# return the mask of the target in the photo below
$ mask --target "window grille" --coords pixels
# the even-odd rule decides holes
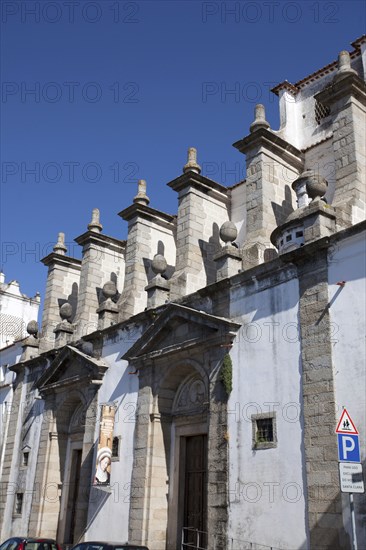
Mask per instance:
[[[320,121],[330,115],[330,107],[322,104],[316,100],[315,105],[315,118],[318,125],[322,122]]]
[[[112,459],[118,459],[119,457],[120,438],[118,437],[113,437],[112,448]]]
[[[20,515],[21,515],[22,511],[23,503],[23,493],[16,493],[15,512],[15,514]]]
[[[268,449],[277,447],[277,436],[276,413],[274,410],[273,412],[263,413],[251,415],[252,425],[252,448],[255,450]]]
[[[273,419],[271,418],[268,418],[264,419],[257,419],[256,423],[257,423],[256,441],[264,443],[265,442],[273,442]]]

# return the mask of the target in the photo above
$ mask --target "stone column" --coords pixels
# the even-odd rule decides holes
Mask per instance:
[[[128,221],[128,235],[126,247],[126,257],[125,278],[124,287],[120,298],[118,302],[118,306],[120,313],[119,320],[124,320],[135,314],[144,310],[146,306],[146,295],[144,291],[147,281],[146,267],[144,263],[151,255],[151,230],[148,223],[143,215],[144,207],[147,207],[150,201],[146,193],[146,180],[139,180],[138,185],[138,192],[133,200],[134,204],[132,208],[128,209],[119,214]],[[125,215],[128,210],[128,216]]]
[[[53,252],[40,261],[48,267],[48,271],[42,319],[42,328],[40,336],[40,353],[53,348],[55,340],[54,330],[56,326],[60,321],[59,312],[60,304],[71,297],[77,301],[77,292],[80,276],[80,260],[66,256],[65,236],[64,233],[59,233],[57,242],[53,249]]]
[[[255,110],[255,119],[250,128],[250,135],[235,143],[234,147],[246,155],[247,174],[246,181],[246,237],[243,251],[243,269],[258,265],[267,259],[272,259],[270,236],[273,230],[284,222],[296,205],[296,199],[291,189],[291,183],[297,178],[299,173],[303,168],[303,154],[297,149],[269,129],[269,123],[265,120],[264,106],[258,105]]]
[[[300,317],[304,436],[304,447],[306,466],[308,528],[310,536],[310,548],[317,548],[333,550],[349,547],[343,527],[341,498],[339,487],[337,440],[335,432],[336,420],[334,370],[332,355],[331,329],[329,316],[327,250],[314,247],[311,251],[311,261],[306,257],[297,259],[300,293],[299,313]]]
[[[178,192],[177,243],[176,268],[171,280],[171,297],[173,301],[216,281],[216,267],[213,257],[219,249],[219,227],[227,220],[229,201],[227,188],[201,175],[201,169],[197,162],[197,151],[191,147],[188,151],[188,161],[183,170],[183,174],[168,184],[174,191]]]
[[[122,287],[124,274],[124,262],[125,242],[105,235],[101,234],[102,226],[99,220],[99,210],[94,208],[91,222],[88,226],[88,231],[75,239],[77,243],[83,247],[78,304],[75,319],[76,328],[75,333],[77,338],[97,330],[98,326],[98,315],[97,311],[100,305],[100,300],[102,289],[103,281],[110,278],[115,277],[116,282]]]
[[[131,316],[144,311],[147,305],[147,295],[144,289],[149,282],[150,269],[154,254],[160,253],[160,245],[166,256],[171,258],[175,251],[175,217],[147,206],[150,202],[146,194],[146,180],[139,180],[138,194],[134,197],[134,203],[118,214],[128,222],[128,235],[126,247],[126,263],[124,288],[118,301],[119,315],[119,321],[127,319]],[[170,264],[174,263],[170,258]]]
[[[366,84],[358,76],[355,70],[351,68],[349,54],[346,50],[339,54],[338,65],[338,70],[331,85],[315,95],[315,99],[324,105],[330,107],[332,119],[333,141],[336,187],[332,205],[339,210],[338,218],[343,213],[343,226],[349,226],[365,219],[366,207],[365,189],[366,171],[366,135],[365,131],[366,123]]]

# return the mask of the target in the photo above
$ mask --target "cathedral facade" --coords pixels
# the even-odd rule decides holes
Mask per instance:
[[[233,144],[246,158],[246,179],[229,188],[202,175],[195,148],[190,148],[182,174],[167,184],[178,197],[177,215],[166,214],[150,206],[145,182],[140,180],[133,204],[118,214],[129,224],[127,241],[104,235],[98,208],[94,210],[86,232],[75,239],[82,249],[82,260],[68,256],[63,232],[59,236],[52,253],[42,260],[48,270],[41,331],[34,322],[28,325],[29,337],[22,342],[22,355],[7,369],[14,375],[11,407],[3,413],[4,439],[1,461],[0,528],[2,540],[19,533],[54,538],[67,545],[83,540],[127,541],[148,546],[150,550],[241,550],[249,547],[287,549],[349,549],[353,538],[348,494],[341,492],[336,427],[344,407],[358,428],[362,462],[365,458],[365,179],[366,36],[352,42],[352,52],[342,51],[335,61],[296,83],[282,82],[272,90],[279,98],[280,130],[271,130],[263,105],[258,105],[248,135]],[[364,494],[354,494],[355,526],[359,547],[366,547]]]

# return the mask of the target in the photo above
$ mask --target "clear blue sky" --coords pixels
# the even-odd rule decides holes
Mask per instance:
[[[65,231],[70,254],[79,255],[74,238],[86,231],[94,207],[100,208],[104,233],[122,239],[126,237],[126,224],[116,214],[130,204],[137,189],[137,179],[146,179],[152,207],[171,213],[176,213],[177,197],[165,184],[181,173],[189,146],[196,146],[204,175],[230,186],[244,176],[244,159],[231,144],[247,134],[256,102],[265,103],[271,128],[278,129],[277,98],[268,90],[285,79],[294,82],[334,60],[341,49],[352,49],[350,43],[365,32],[365,4],[362,0],[332,1],[200,1],[102,0],[2,1],[1,68],[2,85],[1,106],[1,238],[2,244],[1,265],[8,280],[17,279],[26,294],[44,293],[47,270],[39,260],[51,251],[59,231]]]

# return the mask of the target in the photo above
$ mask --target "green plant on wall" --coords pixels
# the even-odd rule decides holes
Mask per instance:
[[[224,358],[223,363],[221,369],[220,378],[224,386],[225,390],[228,396],[231,393],[232,389],[232,362],[231,358],[229,354],[226,354]]]

